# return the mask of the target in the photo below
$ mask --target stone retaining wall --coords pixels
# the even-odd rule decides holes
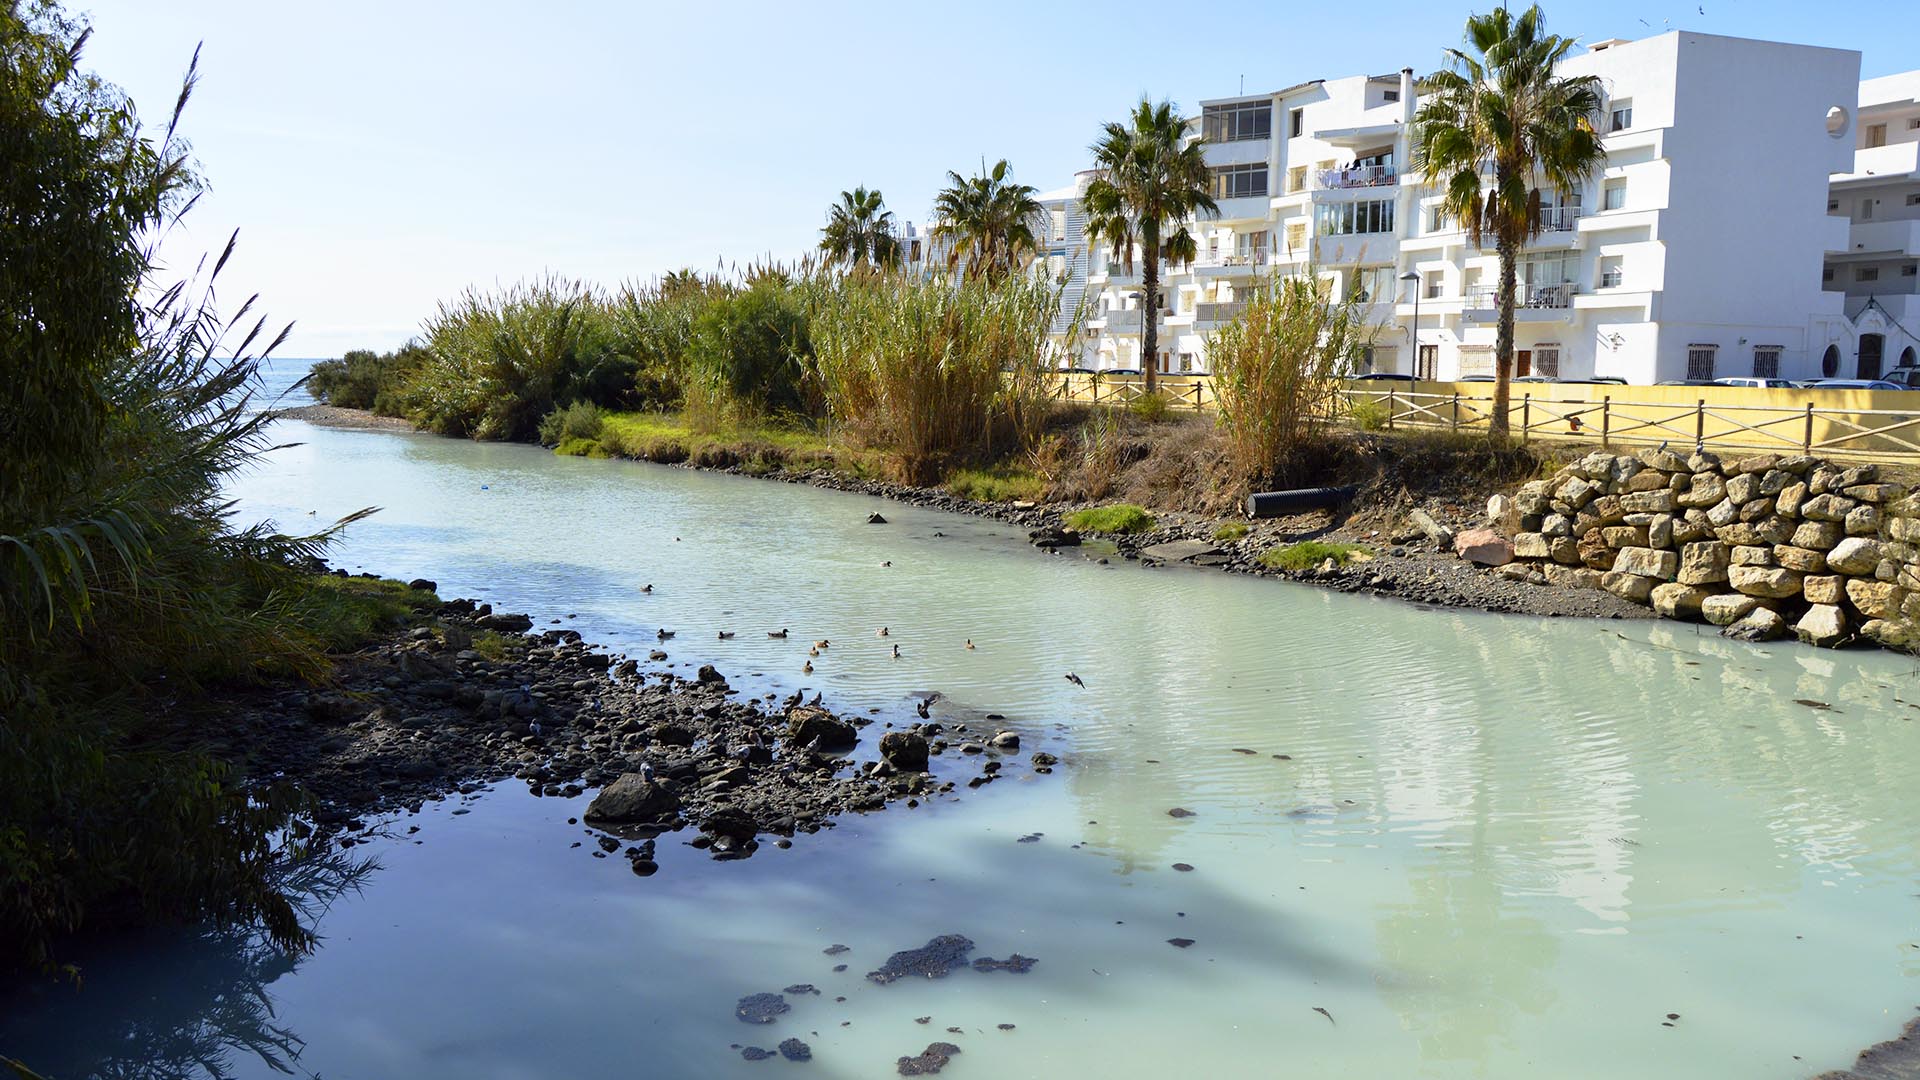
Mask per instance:
[[[1810,456],[1759,455],[1736,458],[1648,449],[1629,456],[1598,452],[1488,504],[1497,531],[1512,539],[1503,573],[1558,586],[1601,588],[1670,617],[1711,622],[1739,639],[1764,640],[1792,633],[1813,645],[1836,646],[1862,638],[1908,651],[1920,637],[1920,499],[1900,484],[1880,482],[1875,465],[1841,466]],[[1502,562],[1498,549],[1490,558],[1464,533],[1460,550],[1483,562]]]

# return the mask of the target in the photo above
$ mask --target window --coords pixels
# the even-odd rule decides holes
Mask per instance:
[[[1836,199],[1829,199],[1827,203],[1827,209],[1830,214],[1839,210],[1839,201]]]
[[[1609,289],[1622,287],[1623,281],[1623,271],[1622,258],[1618,256],[1610,256],[1601,258],[1599,287]]]
[[[1560,348],[1556,345],[1536,347],[1533,351],[1532,360],[1533,374],[1543,376],[1558,378],[1560,374]]]
[[[1631,99],[1621,99],[1614,102],[1610,110],[1609,132],[1619,132],[1631,128],[1633,124],[1633,111]]]
[[[1831,266],[1824,266],[1822,272],[1822,283],[1835,281],[1835,269]]]
[[[1306,166],[1296,166],[1289,169],[1287,175],[1287,192],[1298,192],[1305,189],[1307,172]]]
[[[1857,220],[1862,222],[1873,220],[1875,199],[1862,197],[1857,204]]]
[[[1323,205],[1316,208],[1317,230],[1320,235],[1340,235],[1393,232],[1395,203],[1392,199],[1365,201]]]
[[[1901,268],[1901,277],[1915,277],[1920,270],[1920,264],[1912,263],[1906,263]]]
[[[1383,91],[1383,101],[1389,103],[1398,102],[1400,98],[1399,92],[1396,88]]]
[[[1419,346],[1417,356],[1418,370],[1414,373],[1417,377],[1432,380],[1436,378],[1439,345],[1423,344]]]
[[[1470,349],[1463,347],[1460,356],[1460,376],[1481,375],[1490,375],[1494,373],[1494,357],[1492,349],[1486,347]]]
[[[1839,369],[1840,357],[1839,351],[1836,345],[1829,345],[1822,356],[1822,376],[1828,378],[1836,377]]]
[[[1879,277],[1879,267],[1860,267],[1855,270],[1854,281],[1859,282],[1876,282]]]
[[[1203,106],[1203,136],[1208,142],[1227,142],[1269,138],[1271,125],[1271,105],[1265,102]]]
[[[1906,205],[1911,206],[1920,206],[1920,192],[1906,195]]]
[[[1602,210],[1607,211],[1615,211],[1623,209],[1625,204],[1626,183],[1624,179],[1608,180],[1603,187],[1603,201]]]
[[[1186,352],[1179,353],[1179,371],[1184,374],[1193,371],[1194,367],[1194,358],[1192,353]]]
[[[1451,224],[1448,214],[1443,206],[1435,205],[1427,208],[1427,233],[1433,234],[1448,232]]]
[[[1250,261],[1262,264],[1266,261],[1264,256],[1269,247],[1270,233],[1264,229],[1238,235],[1237,240],[1237,254]]]
[[[1050,210],[1053,240],[1057,242],[1066,240],[1067,220],[1067,211],[1063,209]]]
[[[1444,293],[1444,277],[1440,272],[1424,275],[1426,299],[1439,299]]]
[[[1216,167],[1211,170],[1211,195],[1216,199],[1266,196],[1268,192],[1268,172],[1265,163]]]
[[[1767,346],[1755,346],[1753,353],[1753,376],[1757,378],[1770,379],[1779,378],[1780,359],[1783,349],[1779,346],[1771,345]]]
[[[1866,148],[1877,148],[1886,145],[1887,126],[1885,123],[1867,125],[1865,130]]]
[[[1285,235],[1286,248],[1290,251],[1303,247],[1306,239],[1306,221],[1293,221],[1286,224]]]
[[[1920,117],[1908,119],[1907,126],[1909,130],[1920,130]]]
[[[1304,108],[1295,108],[1289,111],[1289,125],[1290,137],[1299,137],[1303,134]]]
[[[1686,379],[1712,380],[1718,345],[1689,345],[1687,355]]]

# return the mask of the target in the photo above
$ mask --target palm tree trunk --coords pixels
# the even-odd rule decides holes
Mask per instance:
[[[1145,392],[1150,396],[1157,393],[1157,368],[1159,275],[1158,266],[1160,246],[1157,227],[1151,221],[1144,233],[1144,243],[1142,338],[1144,384]]]
[[[1517,244],[1510,238],[1503,236],[1497,242],[1499,273],[1496,347],[1496,378],[1492,411],[1489,422],[1489,437],[1503,441],[1509,434],[1510,381],[1513,369],[1517,268]]]

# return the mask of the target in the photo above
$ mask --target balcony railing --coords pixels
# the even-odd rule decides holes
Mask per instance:
[[[1204,255],[1195,261],[1194,266],[1199,267],[1259,267],[1268,265],[1271,258],[1270,254],[1264,250],[1233,252]]]
[[[1238,316],[1246,307],[1246,301],[1235,301],[1231,302],[1201,303],[1195,305],[1195,318],[1197,323],[1214,323],[1227,322]]]
[[[1572,282],[1546,285],[1519,285],[1516,291],[1516,307],[1528,309],[1563,309],[1571,307],[1573,298],[1578,292],[1578,286]],[[1494,308],[1497,302],[1498,289],[1493,287],[1477,287],[1468,293],[1469,306],[1481,308]]]
[[[1541,227],[1543,232],[1565,232],[1575,230],[1582,215],[1582,207],[1575,205],[1543,207],[1541,211]]]
[[[1397,182],[1397,173],[1392,165],[1355,165],[1339,168],[1320,170],[1317,175],[1318,186],[1323,189],[1340,189],[1388,186]]]

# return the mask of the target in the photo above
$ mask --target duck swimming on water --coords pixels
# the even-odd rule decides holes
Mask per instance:
[[[775,632],[768,632],[767,637],[774,639],[784,639],[788,637],[788,630],[784,628]]]
[[[731,631],[718,631],[718,640],[732,640],[735,636],[735,632]]]

